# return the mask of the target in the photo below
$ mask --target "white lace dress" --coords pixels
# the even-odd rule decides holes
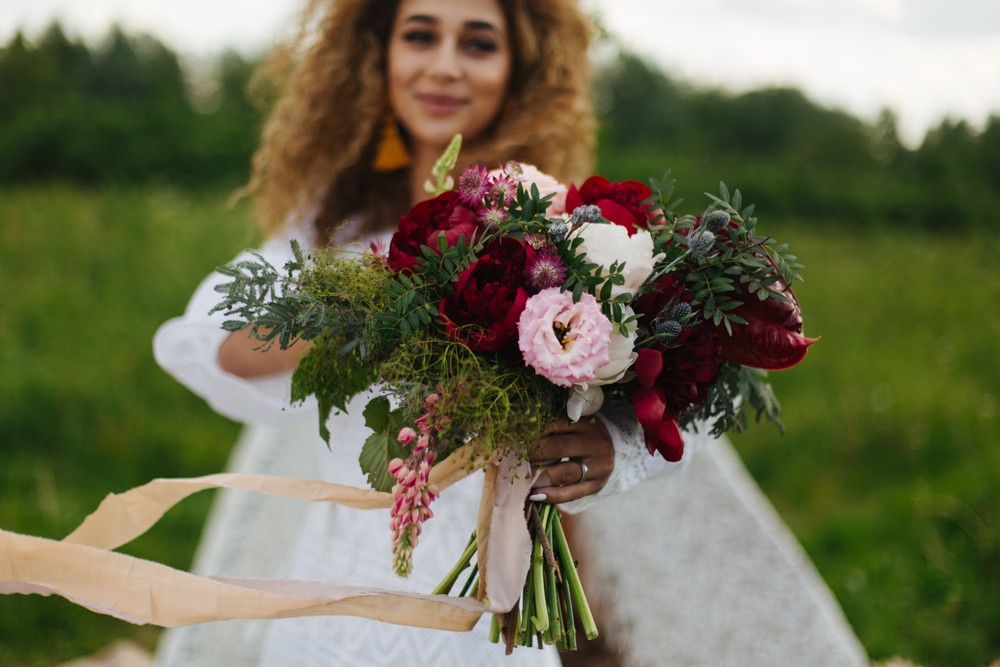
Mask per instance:
[[[854,667],[866,661],[833,598],[745,472],[727,476],[712,462],[729,444],[688,434],[685,460],[673,465],[647,455],[639,430],[628,408],[601,412],[616,447],[615,473],[599,496],[572,503],[567,509],[581,512],[582,530],[594,543],[628,545],[620,551],[632,559],[615,564],[594,554],[590,575],[594,587],[610,577],[633,598],[618,615],[605,612],[627,655],[626,665],[824,665]],[[238,491],[221,491],[211,514],[193,568],[200,574],[239,577],[287,578],[429,592],[453,564],[474,527],[482,478],[475,474],[443,492],[415,552],[413,574],[405,581],[392,575],[388,511],[358,511],[327,504],[305,504]],[[345,413],[331,417],[332,442],[329,449],[318,435],[314,404],[288,405],[289,376],[248,381],[223,372],[216,363],[217,349],[226,336],[219,315],[207,315],[219,298],[213,288],[223,277],[210,275],[197,289],[183,316],[165,323],[156,334],[153,350],[160,365],[223,414],[246,425],[229,464],[232,471],[298,476],[363,487],[367,484],[356,460],[368,432],[360,412],[368,397],[358,396]],[[365,667],[397,665],[557,666],[560,662],[556,650],[517,649],[511,657],[488,640],[488,616],[469,634],[410,628],[350,617],[314,617],[270,621],[250,620],[222,621],[166,631],[158,648],[157,664],[170,667]],[[637,522],[651,529],[647,502],[661,508],[682,495],[686,504],[661,515],[658,533],[670,548],[653,556],[663,545],[636,542]],[[259,252],[277,267],[290,256],[289,239],[305,235],[292,228],[268,241]],[[657,497],[689,476],[676,474],[711,444],[710,456],[697,469],[702,477],[666,499]],[[683,563],[685,585],[649,586]],[[664,643],[664,625],[647,622],[665,614],[671,619]],[[762,662],[754,658],[781,656],[781,662]],[[803,631],[792,638],[783,633],[796,626]],[[664,645],[674,648],[670,658],[660,652]],[[717,648],[712,645],[720,636],[729,638]],[[635,493],[622,493],[648,479]],[[616,607],[605,586],[605,601]],[[755,609],[772,616],[760,619]]]

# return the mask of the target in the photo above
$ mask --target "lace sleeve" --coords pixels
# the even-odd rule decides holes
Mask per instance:
[[[636,418],[631,404],[626,401],[608,402],[597,415],[609,432],[615,449],[614,469],[603,489],[596,494],[561,504],[560,508],[570,513],[576,513],[584,510],[604,498],[625,492],[649,478],[680,473],[685,469],[693,453],[707,437],[697,432],[685,431],[683,435],[685,442],[684,454],[679,462],[668,462],[658,454],[650,455],[646,447],[642,429]]]

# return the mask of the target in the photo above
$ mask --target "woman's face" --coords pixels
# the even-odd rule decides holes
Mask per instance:
[[[511,53],[505,18],[497,0],[401,0],[393,25],[388,45],[388,71],[389,97],[397,117],[408,132],[416,150],[427,149],[439,151],[459,132],[468,141],[483,132],[497,116],[505,99],[511,68]]]

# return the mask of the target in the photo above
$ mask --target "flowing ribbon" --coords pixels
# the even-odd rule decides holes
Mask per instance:
[[[291,580],[243,579],[199,576],[157,563],[111,551],[145,533],[172,507],[195,492],[213,488],[235,488],[307,502],[331,502],[362,510],[391,507],[391,494],[318,481],[264,475],[225,473],[189,479],[158,479],[120,494],[110,494],[76,530],[60,541],[0,530],[0,593],[59,595],[87,609],[134,623],[171,627],[238,618],[281,618],[324,615],[350,615],[404,625],[456,631],[470,631],[484,612],[506,612],[515,605],[528,572],[531,543],[522,506],[532,484],[527,463],[509,459],[485,462],[474,458],[469,444],[433,468],[430,480],[444,490],[479,467],[487,467],[477,528],[483,585],[476,599]]]

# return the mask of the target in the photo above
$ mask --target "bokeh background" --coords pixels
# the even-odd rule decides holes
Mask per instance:
[[[786,436],[763,423],[734,439],[749,468],[816,563],[873,659],[901,656],[930,667],[983,667],[1000,656],[1000,316],[1000,5],[969,0],[865,0],[704,0],[698,3],[628,1],[591,3],[607,32],[594,51],[601,125],[599,172],[611,178],[648,178],[672,169],[686,211],[699,212],[721,179],[756,204],[762,230],[788,242],[806,267],[799,292],[808,334],[822,336],[801,367],[771,376],[784,408]],[[174,2],[8,0],[0,10],[0,359],[0,529],[62,538],[110,491],[123,491],[155,477],[202,475],[221,470],[238,430],[163,373],[152,360],[150,339],[158,324],[179,313],[200,277],[259,239],[246,204],[228,205],[230,193],[244,181],[268,94],[249,99],[246,82],[263,51],[288,26],[289,2]],[[51,665],[98,649],[121,636],[152,647],[158,633],[92,614],[61,600],[3,595],[0,599],[0,665]],[[187,568],[210,496],[189,499],[125,552]]]

